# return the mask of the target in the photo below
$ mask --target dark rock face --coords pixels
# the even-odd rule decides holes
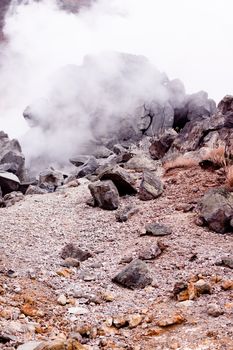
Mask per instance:
[[[29,186],[26,191],[25,194],[26,195],[44,194],[48,193],[47,192],[46,190],[41,188],[38,186],[33,185],[29,185]]]
[[[166,131],[165,131],[163,135],[152,140],[151,144],[149,148],[149,151],[152,159],[157,160],[162,158],[167,152],[171,146],[174,140],[176,139],[177,135],[176,131],[174,129],[170,129]]]
[[[142,180],[140,185],[139,194],[139,199],[145,201],[154,199],[160,196],[163,192],[163,184],[161,180],[156,176],[152,173],[147,171],[148,172],[144,172]]]
[[[152,279],[150,275],[149,271],[145,262],[144,262],[139,259],[132,261],[129,265],[113,278],[112,281],[124,287],[131,289],[140,289],[144,288],[152,283]]]
[[[94,200],[93,206],[94,205],[106,210],[115,210],[118,208],[119,204],[119,194],[117,189],[113,182],[109,180],[105,181],[99,181],[92,183],[88,186]]]
[[[99,166],[99,165],[95,157],[94,156],[90,156],[86,162],[78,169],[77,177],[80,178],[85,177],[85,176],[93,174]]]
[[[131,217],[135,214],[139,212],[139,209],[137,207],[130,205],[129,205],[125,207],[120,209],[116,214],[116,221],[121,222],[125,222]]]
[[[231,220],[233,217],[233,194],[225,189],[221,188],[212,189],[207,192],[202,199],[199,204],[199,217],[203,222],[203,224],[207,225],[210,229],[218,233],[224,233],[229,231],[233,231],[233,229],[231,226]]]
[[[84,261],[91,257],[92,257],[92,255],[89,251],[80,249],[79,247],[71,243],[69,244],[67,244],[62,250],[61,254],[61,258],[65,260],[65,259],[70,258],[76,259],[79,261]]]
[[[151,223],[146,225],[146,235],[157,236],[163,236],[170,235],[172,232],[172,230],[168,227],[162,224],[155,222],[156,223]]]
[[[64,174],[59,171],[58,171],[55,170],[51,168],[44,171],[39,174],[39,187],[42,187],[40,188],[45,189],[51,192],[55,191],[57,187],[63,185],[64,183]]]
[[[25,159],[22,153],[21,147],[18,141],[14,139],[12,140],[9,139],[8,135],[1,131],[0,134],[0,170],[9,172],[14,174],[18,176],[20,180],[22,180],[24,176],[25,168]]]
[[[15,175],[11,173],[7,172],[0,172],[0,185],[3,196],[4,195],[14,191],[16,191],[19,189],[20,183],[19,178]]]
[[[99,179],[104,180],[110,180],[114,183],[117,188],[120,195],[120,196],[135,194],[138,192],[134,186],[134,181],[128,172],[126,171],[122,168],[118,166],[114,166],[116,167],[112,167],[105,170],[99,175]]]

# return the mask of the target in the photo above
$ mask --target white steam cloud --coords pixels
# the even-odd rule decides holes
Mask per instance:
[[[103,119],[101,126],[103,132],[114,125],[113,120],[117,121],[116,116],[131,111],[139,100],[152,100],[155,94],[159,101],[168,99],[167,91],[163,88],[162,75],[142,58],[142,67],[140,71],[130,73],[135,79],[127,80],[122,59],[111,51],[147,56],[153,64],[172,78],[178,77],[184,81],[188,92],[205,90],[218,101],[224,94],[233,92],[233,49],[230,44],[233,24],[230,11],[233,7],[231,0],[198,0],[194,1],[180,0],[98,0],[89,8],[83,8],[77,15],[60,10],[55,0],[44,0],[40,2],[30,0],[19,4],[14,1],[6,19],[4,31],[8,41],[0,45],[0,128],[14,137],[20,137],[27,158],[50,152],[54,156],[63,158],[76,151],[86,140],[94,138],[90,130],[91,115],[98,108],[100,114],[108,117]],[[46,132],[46,128],[28,130],[28,126],[22,116],[25,107],[31,103],[45,123],[51,119],[54,126],[52,132]],[[124,91],[119,91],[121,104],[116,100],[106,99],[106,86],[111,80],[118,79],[120,74]],[[90,63],[85,55],[95,55],[96,59]],[[84,59],[85,63],[81,72],[76,65],[82,65]],[[78,87],[76,81],[82,82]]]

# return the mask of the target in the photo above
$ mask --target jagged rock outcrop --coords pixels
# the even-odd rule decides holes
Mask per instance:
[[[20,145],[18,141],[15,139],[10,140],[7,134],[2,131],[0,131],[0,171],[3,171],[12,173],[16,175],[21,180],[24,178],[25,174],[25,159]]]

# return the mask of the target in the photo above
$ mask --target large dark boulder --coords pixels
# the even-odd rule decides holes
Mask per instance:
[[[223,188],[215,188],[217,189],[212,189],[207,192],[201,200],[198,206],[199,212],[199,223],[206,225],[212,230],[218,233],[223,233],[233,231],[232,223],[233,213],[233,193],[230,192]]]
[[[19,178],[15,175],[13,173],[0,171],[0,187],[3,195],[5,195],[11,192],[16,191],[19,189],[20,183]]]
[[[152,172],[146,171],[143,173],[143,177],[140,186],[138,195],[141,200],[145,201],[154,199],[160,196],[163,192],[163,184],[159,177],[158,177],[154,174]]]
[[[176,138],[177,136],[177,132],[173,129],[168,129],[159,137],[154,138],[151,140],[151,144],[149,148],[149,151],[152,159],[157,160],[162,158],[167,152]]]
[[[131,289],[140,289],[144,288],[152,283],[152,278],[148,269],[147,264],[139,259],[133,261],[128,265],[119,273],[112,279],[112,281],[124,287]]]
[[[134,194],[138,193],[134,185],[134,180],[128,172],[119,166],[118,165],[113,167],[108,168],[102,172],[99,176],[100,181],[101,180],[110,180],[114,183],[117,188],[120,195],[121,196]]]
[[[25,174],[25,159],[23,154],[22,153],[21,147],[18,141],[15,139],[10,140],[7,134],[2,131],[0,131],[0,171],[6,171],[14,174],[18,176],[20,180],[22,180]]]
[[[94,200],[94,206],[97,206],[103,209],[110,210],[115,210],[118,208],[119,204],[119,194],[117,189],[113,182],[109,180],[105,181],[97,181],[93,183],[89,184],[89,186],[88,186]]]

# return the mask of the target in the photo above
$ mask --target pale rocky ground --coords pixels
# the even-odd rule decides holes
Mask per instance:
[[[139,212],[124,223],[116,222],[114,211],[106,211],[86,205],[86,201],[90,196],[86,180],[81,180],[81,185],[75,188],[66,188],[52,194],[27,196],[24,200],[11,207],[0,209],[0,332],[12,336],[12,342],[0,345],[0,349],[15,349],[19,345],[31,340],[43,340],[68,337],[74,337],[83,321],[89,324],[93,336],[83,339],[87,342],[83,349],[129,349],[140,350],[159,349],[202,350],[233,349],[233,290],[224,290],[220,287],[225,280],[233,280],[233,269],[214,265],[220,258],[232,254],[233,242],[233,234],[217,234],[195,224],[196,211],[185,213],[177,208],[183,203],[196,202],[209,187],[220,186],[221,180],[217,174],[193,168],[186,170],[172,170],[164,179],[166,187],[162,196],[156,200],[143,202],[133,196],[121,198],[121,205],[132,203],[138,206]],[[121,259],[126,256],[138,257],[138,252],[149,246],[153,246],[159,240],[167,247],[160,256],[147,263],[153,277],[152,285],[142,290],[128,290],[114,284],[110,279],[127,264],[120,264]],[[173,289],[176,282],[187,281],[197,275],[211,285],[212,292],[185,302],[178,302],[173,295]],[[66,270],[61,265],[60,253],[63,247],[70,242],[90,251],[94,256],[81,263],[80,269],[73,268]],[[159,238],[139,235],[145,231],[145,225],[154,221],[163,223],[172,228],[172,235]],[[140,324],[132,328],[126,326],[119,329],[111,326],[113,320],[122,316],[124,320],[132,314],[136,314]],[[208,304],[216,303],[224,314],[217,317],[207,314]],[[158,327],[159,322],[178,317],[184,320],[179,324],[166,327]],[[69,308],[79,305],[82,315],[69,314]],[[57,299],[63,293],[66,297],[67,305],[59,305]]]

